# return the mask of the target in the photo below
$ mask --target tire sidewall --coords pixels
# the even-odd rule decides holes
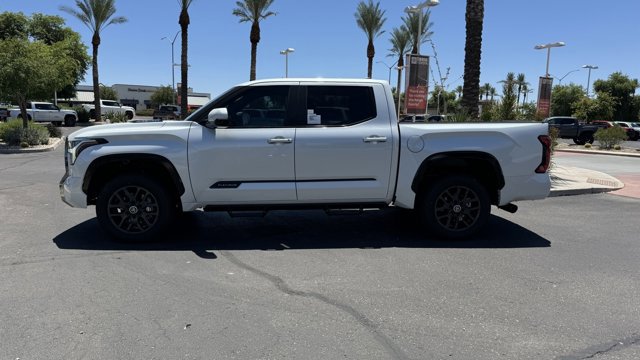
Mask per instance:
[[[485,187],[471,177],[454,175],[444,177],[433,182],[427,185],[429,189],[425,189],[425,193],[421,200],[419,211],[420,217],[428,232],[435,234],[437,237],[452,240],[458,240],[470,237],[478,232],[485,225],[488,220],[491,206],[489,197]],[[474,224],[463,230],[454,231],[445,227],[438,222],[436,216],[436,201],[444,191],[453,186],[463,186],[472,190],[476,195],[480,202],[480,211]]]
[[[163,240],[163,236],[171,226],[176,217],[176,212],[169,195],[169,191],[157,181],[145,175],[134,174],[118,176],[105,184],[99,193],[96,204],[96,217],[101,227],[114,239],[127,242],[145,242]],[[146,189],[157,199],[159,212],[158,218],[153,227],[141,233],[130,234],[122,231],[113,224],[108,215],[108,202],[114,192],[126,186],[137,186]]]

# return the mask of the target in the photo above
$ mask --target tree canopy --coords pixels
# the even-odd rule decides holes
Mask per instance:
[[[65,66],[71,73],[71,81],[60,83],[59,87],[53,88],[47,96],[41,99],[51,99],[56,90],[60,98],[69,98],[75,96],[75,87],[82,80],[89,66],[90,59],[87,53],[87,47],[82,43],[80,35],[65,25],[64,19],[60,17],[35,13],[30,18],[21,13],[4,12],[0,14],[0,41],[12,39],[24,42],[37,42],[47,46],[55,47],[55,55],[68,62]],[[3,51],[7,51],[6,47],[2,47]]]
[[[571,116],[574,114],[576,105],[585,95],[585,91],[583,87],[572,83],[568,85],[557,85],[553,87],[551,101],[551,116]]]
[[[175,94],[171,86],[167,85],[168,86],[162,86],[156,91],[152,94],[150,99],[153,107],[155,108],[163,104],[173,104],[175,101]]]

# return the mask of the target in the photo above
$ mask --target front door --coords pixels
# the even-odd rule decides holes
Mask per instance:
[[[189,138],[189,165],[193,190],[197,201],[206,205],[244,205],[294,203],[296,199],[294,161],[295,128],[289,124],[289,96],[292,86],[287,85],[267,86],[254,85],[238,93],[223,104],[215,105],[227,109],[229,120],[229,126],[212,129],[197,125],[193,125]]]

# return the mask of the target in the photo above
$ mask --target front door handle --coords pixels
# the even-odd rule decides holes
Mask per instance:
[[[387,141],[387,137],[381,136],[372,135],[367,137],[366,137],[362,140],[366,143],[372,143],[385,142]]]
[[[292,139],[290,138],[285,138],[281,136],[277,136],[277,137],[269,139],[268,142],[270,144],[287,144],[292,143]]]

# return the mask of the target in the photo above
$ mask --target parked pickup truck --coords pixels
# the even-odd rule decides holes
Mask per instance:
[[[511,212],[518,210],[513,201],[545,198],[551,189],[548,171],[551,144],[546,123],[474,123],[398,124],[391,89],[386,81],[334,79],[280,79],[249,82],[230,89],[182,121],[112,124],[78,130],[67,137],[65,148],[65,174],[59,183],[62,200],[73,208],[95,205],[98,222],[110,236],[129,241],[158,239],[170,228],[177,213],[202,209],[206,211],[225,211],[320,208],[327,209],[380,208],[391,206],[417,210],[419,221],[429,229],[427,233],[444,238],[466,238],[482,228],[488,220],[491,204]]]
[[[593,143],[594,139],[594,135],[597,130],[606,126],[601,125],[581,124],[578,119],[571,117],[562,117],[558,116],[548,118],[542,121],[552,127],[558,129],[558,137],[565,139],[573,139],[574,143],[579,145],[583,145],[586,143]]]
[[[101,106],[101,113],[103,116],[107,114],[113,113],[118,114],[125,114],[130,121],[135,115],[135,108],[128,106],[124,106],[116,101],[110,100],[100,100]],[[91,119],[95,119],[95,104],[82,104],[83,108],[88,112]]]
[[[161,105],[158,109],[154,110],[152,115],[154,120],[176,120],[180,119],[180,107],[177,105]]]
[[[78,118],[76,111],[72,110],[64,110],[51,103],[45,102],[27,102],[27,119],[36,122],[51,122],[56,126],[60,126],[64,123],[65,126],[75,126]],[[22,119],[21,109],[17,108],[12,108],[8,110],[9,114],[9,117],[14,118]]]

